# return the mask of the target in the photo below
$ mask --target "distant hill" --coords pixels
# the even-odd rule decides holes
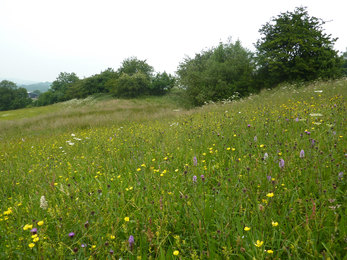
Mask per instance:
[[[39,83],[38,81],[26,80],[14,78],[0,78],[0,82],[4,80],[7,80],[13,82],[17,84],[17,86],[24,85],[34,84]]]
[[[48,90],[51,86],[52,82],[39,82],[41,83],[37,83],[28,85],[18,85],[19,87],[23,87],[27,89],[27,90],[31,92],[35,90],[41,90],[39,91],[44,92]]]

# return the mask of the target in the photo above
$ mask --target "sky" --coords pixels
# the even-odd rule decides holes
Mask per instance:
[[[230,36],[235,42],[238,38],[244,47],[254,51],[253,44],[261,37],[258,30],[273,17],[288,11],[294,11],[295,7],[306,6],[309,15],[328,21],[323,27],[326,33],[338,38],[334,48],[339,51],[347,51],[346,16],[347,1],[338,0],[324,1],[300,0],[283,1],[275,0],[245,0],[241,1],[225,0],[204,1],[188,0],[97,0],[0,0],[0,78],[28,80],[38,82],[54,81],[61,72],[76,73],[79,78],[89,77],[109,68],[118,69],[124,59],[134,56],[141,60],[145,60],[158,72],[166,72],[174,74],[179,64],[186,56],[193,57],[202,50],[218,45],[220,41],[226,42]]]

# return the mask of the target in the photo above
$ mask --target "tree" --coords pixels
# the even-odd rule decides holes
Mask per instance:
[[[347,76],[347,47],[346,50],[343,54],[342,52],[342,56],[341,56],[343,60],[342,68],[343,70],[344,75]]]
[[[53,91],[51,92],[55,93],[58,98],[58,100],[54,102],[58,102],[65,101],[66,99],[65,95],[68,88],[70,86],[75,83],[79,81],[79,79],[75,73],[74,72],[70,73],[65,72],[61,72],[54,82],[52,83],[50,91]],[[62,94],[57,94],[60,93]]]
[[[146,60],[138,60],[137,57],[131,57],[124,60],[123,61],[120,68],[119,68],[117,72],[118,72],[120,76],[123,73],[127,74],[130,76],[134,75],[133,74],[141,72],[142,74],[146,75],[147,79],[150,80],[153,75],[154,70],[153,67],[148,64],[147,64]]]
[[[0,82],[0,111],[11,110],[16,109],[23,108],[30,104],[31,104],[32,100],[28,97],[27,90],[21,87],[19,89],[16,84],[10,81],[4,80]]]
[[[108,86],[114,96],[121,98],[134,98],[139,96],[148,94],[149,90],[150,81],[149,80],[145,74],[141,72],[135,72],[137,73],[131,75],[124,73],[116,80],[112,80],[107,83]]]
[[[220,43],[218,46],[202,52],[195,55],[194,59],[187,57],[179,66],[177,73],[179,77],[179,85],[185,89],[189,98],[194,105],[202,105],[208,101],[217,101],[230,98],[237,93],[243,96],[251,92],[256,92],[257,88],[253,88],[252,81],[253,66],[252,53],[246,49],[242,47],[241,42],[237,41],[233,44],[230,38],[226,44]]]
[[[157,73],[152,79],[152,81],[149,87],[150,88],[149,90],[150,94],[155,95],[163,95],[168,92],[172,89],[175,83],[176,79],[170,74],[168,74],[164,71],[163,73]]]
[[[335,78],[341,76],[341,61],[333,47],[337,39],[323,32],[324,21],[315,17],[310,17],[305,7],[298,7],[292,12],[282,13],[275,18],[275,16],[259,30],[262,36],[255,45],[257,53],[258,79],[267,87],[286,81],[304,81],[313,80],[319,78]]]

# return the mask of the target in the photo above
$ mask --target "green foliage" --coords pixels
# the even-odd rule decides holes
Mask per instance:
[[[61,72],[54,82],[52,83],[51,87],[51,91],[54,92],[60,92],[64,94],[65,94],[68,87],[79,80],[79,79],[75,73],[74,72],[70,73],[65,72]]]
[[[26,107],[27,106],[32,103],[32,100],[28,97],[27,90],[21,87],[19,89],[16,84],[10,81],[4,80],[0,82],[0,111],[11,110],[22,108]]]
[[[194,105],[201,105],[208,101],[216,101],[230,98],[236,94],[243,96],[251,92],[255,92],[258,90],[252,86],[252,81],[253,65],[251,52],[243,48],[240,41],[233,43],[229,40],[226,44],[220,43],[218,47],[196,54],[194,59],[187,57],[179,66],[177,73],[179,76],[179,84],[186,90],[189,97]]]
[[[87,96],[99,93],[107,93],[110,91],[109,90],[106,83],[111,80],[117,79],[119,74],[112,69],[113,68],[109,68],[99,74],[96,74],[92,76],[79,81],[69,86],[66,92],[67,99],[80,98],[86,98]]]
[[[333,47],[337,39],[335,39],[323,32],[322,26],[326,23],[315,17],[310,17],[305,7],[300,7],[291,12],[282,13],[276,17],[272,18],[271,22],[266,23],[259,31],[263,36],[259,39],[255,45],[257,52],[257,61],[259,69],[257,74],[257,78],[262,85],[266,87],[271,87],[281,82],[306,81],[314,80],[320,78],[324,79],[331,78],[336,78],[341,76],[341,61]]]
[[[343,62],[342,66],[344,75],[347,76],[347,47],[346,50],[342,55]]]
[[[124,98],[132,98],[148,94],[149,90],[150,82],[148,78],[147,79],[147,75],[141,72],[137,72],[131,75],[124,73],[121,74],[119,78],[115,80],[111,80],[107,85],[111,91],[111,92],[115,97]]]
[[[152,81],[149,87],[149,93],[152,95],[163,95],[167,93],[174,87],[176,80],[171,74],[167,74],[165,71],[162,73],[157,73],[152,79]]]
[[[119,75],[121,75],[123,73],[127,74],[131,76],[134,74],[141,72],[142,74],[146,75],[147,79],[150,80],[152,76],[154,71],[153,67],[149,65],[146,61],[147,60],[138,60],[137,57],[130,57],[122,61],[121,67],[118,70]]]

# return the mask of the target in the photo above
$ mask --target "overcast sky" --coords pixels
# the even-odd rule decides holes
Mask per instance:
[[[54,81],[60,72],[75,72],[79,78],[88,77],[110,67],[116,70],[125,58],[136,55],[138,59],[145,59],[156,71],[174,73],[185,55],[192,57],[203,49],[218,45],[221,40],[225,42],[230,35],[233,40],[240,39],[244,47],[254,50],[253,44],[261,37],[258,31],[271,17],[287,11],[293,11],[295,7],[307,6],[309,15],[329,21],[324,27],[326,33],[339,38],[335,46],[336,50],[345,51],[347,46],[346,21],[347,1],[341,0],[322,1],[316,0],[289,1],[251,0],[236,1],[218,0],[209,1],[181,0],[170,1],[162,0],[97,0],[0,0],[0,78],[13,78],[44,82],[45,81]]]

